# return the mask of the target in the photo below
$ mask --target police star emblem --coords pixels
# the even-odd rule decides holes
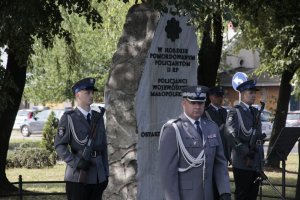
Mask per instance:
[[[58,130],[58,135],[61,137],[63,137],[65,133],[65,127],[59,127]]]
[[[195,91],[197,97],[200,97],[202,89],[201,91],[201,87],[197,87],[196,89],[196,93]]]

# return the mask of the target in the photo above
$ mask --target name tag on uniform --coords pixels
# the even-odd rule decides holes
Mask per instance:
[[[212,138],[216,138],[217,137],[216,134],[210,134],[207,136],[210,140]]]

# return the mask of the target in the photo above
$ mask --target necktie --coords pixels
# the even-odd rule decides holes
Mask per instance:
[[[197,131],[202,138],[202,131],[200,127],[200,123],[197,119],[197,121],[195,121]]]
[[[91,114],[89,112],[87,115],[87,121],[90,125],[91,123]]]
[[[254,109],[252,106],[249,106],[249,110],[250,110],[253,117],[254,118],[255,118],[255,114]]]
[[[224,123],[223,115],[220,108],[218,109],[218,113],[220,117],[222,123]]]

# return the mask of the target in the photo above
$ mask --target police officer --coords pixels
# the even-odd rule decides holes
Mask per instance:
[[[259,181],[256,181],[259,175],[257,170],[261,164],[262,159],[263,155],[263,148],[256,148],[254,149],[250,148],[250,144],[251,138],[255,135],[261,135],[261,122],[255,123],[256,118],[258,110],[251,105],[255,102],[257,89],[255,80],[248,80],[239,85],[236,89],[240,92],[241,98],[241,102],[229,111],[226,124],[226,131],[231,135],[232,143],[232,158],[233,172],[235,184],[235,200],[256,200],[258,193],[259,185]],[[254,127],[256,123],[259,126]],[[259,143],[259,139],[257,142]]]
[[[66,191],[68,200],[81,200],[86,199],[91,200],[102,199],[102,194],[108,183],[109,169],[108,164],[107,141],[103,116],[104,108],[101,113],[91,110],[90,106],[93,102],[93,93],[98,90],[94,87],[95,82],[95,78],[86,78],[76,82],[72,88],[78,106],[73,111],[66,111],[59,122],[58,132],[55,138],[55,143],[54,143],[57,154],[67,163],[64,180],[66,181]]]
[[[227,111],[226,109],[222,107],[224,92],[224,88],[221,86],[217,86],[209,89],[208,94],[210,102],[210,104],[206,107],[205,112],[205,116],[209,119],[213,121],[218,125],[220,132],[223,145],[224,153],[225,156],[228,161],[230,161],[230,153],[225,136],[224,131],[227,115]]]
[[[213,122],[202,116],[205,106],[207,87],[203,86],[192,86],[184,89],[182,93],[183,98],[182,102],[183,112],[177,119],[170,120],[162,127],[159,144],[159,165],[161,185],[165,200],[214,200],[219,198],[214,197],[213,190],[213,179],[215,178],[216,185],[218,190],[221,195],[220,199],[226,200],[230,200],[230,186],[226,160],[223,153],[223,149],[218,126]]]

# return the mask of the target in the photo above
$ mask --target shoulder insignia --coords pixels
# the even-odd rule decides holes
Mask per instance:
[[[65,127],[59,127],[58,130],[58,135],[59,137],[63,137],[66,131]]]
[[[235,105],[234,108],[241,108],[242,106],[238,104],[239,105]]]
[[[98,114],[102,116],[103,116],[105,112],[105,108],[104,107],[100,107],[99,105],[99,110],[101,111],[93,110],[92,109],[92,113]]]
[[[176,122],[180,120],[180,118],[176,119],[172,119],[168,120],[165,124],[171,124]]]
[[[64,114],[71,114],[75,111],[73,110],[67,110],[69,111],[65,111]]]

